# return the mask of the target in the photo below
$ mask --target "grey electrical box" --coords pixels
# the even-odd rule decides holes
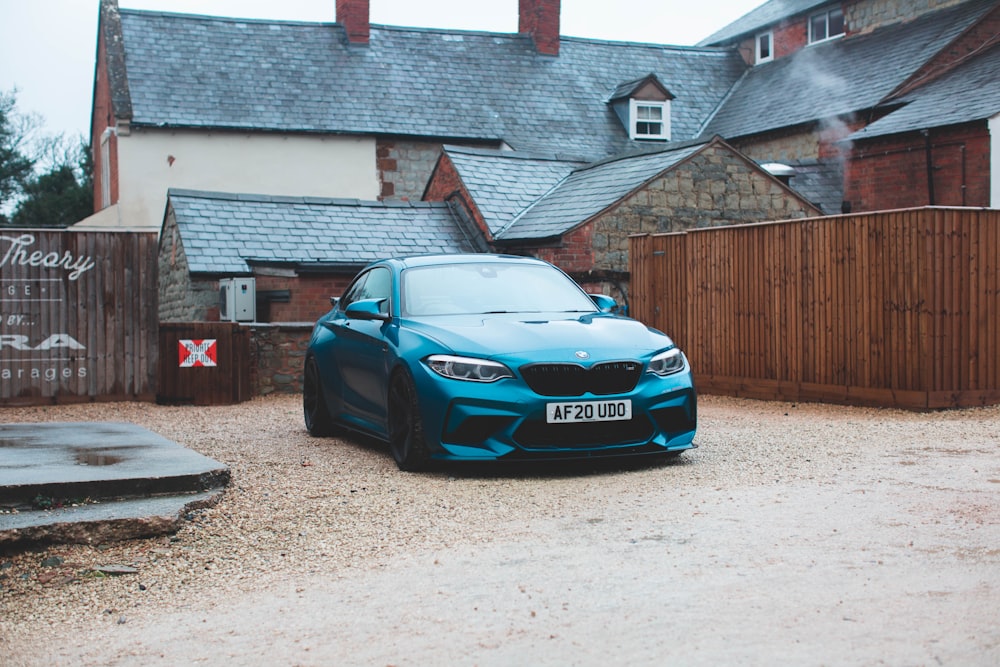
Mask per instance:
[[[221,321],[244,322],[253,322],[256,318],[256,301],[255,278],[227,278],[220,280],[220,317]]]

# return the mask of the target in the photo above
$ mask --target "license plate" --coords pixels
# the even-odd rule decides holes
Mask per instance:
[[[631,400],[623,400],[548,403],[546,408],[547,423],[570,423],[631,420],[632,416],[632,409]]]

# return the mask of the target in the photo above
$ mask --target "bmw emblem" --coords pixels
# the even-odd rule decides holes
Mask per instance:
[[[579,359],[583,360],[588,359],[590,358],[590,354],[588,352],[581,350],[579,350],[575,352],[575,356]]]

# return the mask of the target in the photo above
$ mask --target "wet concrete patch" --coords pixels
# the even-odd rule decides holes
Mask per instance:
[[[76,503],[125,498],[141,498],[160,495],[196,493],[224,487],[229,481],[229,469],[224,465],[135,424],[99,422],[39,423],[0,424],[0,507],[22,510],[57,507]],[[0,513],[0,531],[8,520]]]
[[[101,451],[95,451],[79,450],[76,455],[78,465],[99,466],[115,465],[124,461],[124,457]]]

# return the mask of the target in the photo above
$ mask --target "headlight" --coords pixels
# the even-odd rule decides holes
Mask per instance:
[[[651,359],[647,371],[660,376],[666,376],[680,371],[685,367],[684,357],[680,349],[675,347],[658,354]]]
[[[426,358],[425,363],[434,371],[444,377],[454,379],[478,382],[493,382],[503,378],[509,378],[514,377],[513,373],[504,365],[500,363],[481,359],[444,355],[432,355]]]

